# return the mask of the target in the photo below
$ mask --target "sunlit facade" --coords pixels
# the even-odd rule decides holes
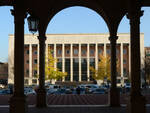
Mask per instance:
[[[68,82],[72,82],[93,81],[92,74],[92,73],[89,68],[91,66],[95,68],[96,70],[98,67],[98,63],[100,60],[99,55],[105,55],[103,56],[109,55],[110,57],[110,42],[108,38],[110,34],[47,34],[46,47],[46,52],[45,54],[47,58],[48,54],[49,49],[53,51],[53,54],[52,52],[54,58],[58,59],[58,62],[53,65],[58,68],[59,68],[60,71],[69,73],[68,74],[68,76],[58,81]],[[36,35],[30,35],[26,34],[25,36],[24,53],[24,68],[25,84],[31,85],[32,84],[38,84],[38,81],[37,76],[39,73],[38,66],[39,68],[39,42]],[[121,33],[117,35],[119,36],[118,37],[116,49],[117,60],[119,67],[117,70],[118,79],[122,83],[127,79],[130,74],[130,37],[128,33]],[[14,52],[14,35],[9,35],[9,76],[8,81],[9,83],[13,83],[13,76]],[[140,43],[141,57],[141,63],[143,63],[144,53],[144,34],[141,33]]]

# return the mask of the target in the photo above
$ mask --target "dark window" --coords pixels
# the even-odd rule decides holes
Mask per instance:
[[[29,60],[26,60],[26,63],[29,64]]]
[[[70,50],[66,50],[66,54],[70,54]]]
[[[74,58],[73,61],[73,81],[79,81],[79,59],[78,58]]]
[[[81,80],[83,81],[87,81],[87,59],[83,58],[81,60]]]
[[[32,83],[35,84],[37,84],[37,79],[32,79]]]
[[[27,49],[26,54],[29,54],[29,50],[28,51]]]
[[[37,59],[34,59],[34,64],[37,64]]]
[[[67,76],[65,77],[65,81],[70,81],[70,59],[65,59],[65,72],[67,72]]]
[[[90,58],[90,67],[91,67],[95,68],[95,58]],[[92,70],[91,72],[90,70],[90,81],[93,81],[94,80],[92,76],[93,74]]]
[[[78,49],[74,49],[74,54],[77,55],[78,53]]]
[[[60,55],[62,54],[62,50],[60,49],[59,48],[57,52],[59,56]]]
[[[37,51],[34,51],[35,56],[37,53]]]
[[[26,72],[27,75],[29,75],[29,69],[27,69]]]
[[[34,75],[37,75],[37,70],[34,70]]]

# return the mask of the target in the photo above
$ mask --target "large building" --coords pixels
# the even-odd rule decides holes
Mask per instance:
[[[58,61],[54,66],[58,68],[63,72],[67,72],[68,76],[61,80],[64,82],[64,81],[68,81],[72,82],[74,81],[78,82],[87,81],[93,81],[92,74],[89,69],[90,65],[98,69],[99,55],[105,55],[103,56],[110,55],[110,42],[108,38],[110,34],[47,34],[46,47],[46,57],[48,54],[48,49],[49,49],[53,50],[53,54],[54,58],[58,59]],[[26,34],[25,36],[24,51],[24,68],[25,84],[38,84],[38,80],[36,75],[40,74],[38,69],[39,63],[39,42],[36,35],[30,35]],[[125,81],[130,74],[130,35],[127,33],[119,33],[118,36],[117,44],[116,48],[117,60],[118,63],[120,68],[117,71],[118,76],[117,78],[122,82],[121,83]],[[14,77],[13,73],[14,65],[14,35],[9,35],[9,77],[8,82],[10,83],[14,83],[13,79]],[[143,63],[144,53],[144,34],[142,33],[139,35],[141,36],[140,41],[141,59],[141,63]]]

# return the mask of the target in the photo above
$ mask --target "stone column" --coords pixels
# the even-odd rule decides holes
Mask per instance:
[[[70,81],[73,82],[73,44],[71,44],[70,51],[70,57],[71,61],[70,63],[71,67],[70,65],[71,76]]]
[[[81,44],[79,44],[79,82],[81,82]]]
[[[13,95],[10,99],[9,104],[10,105],[9,110],[10,113],[27,113],[27,109],[26,96],[24,94],[24,19],[26,16],[26,15],[25,11],[15,5],[14,8],[15,9],[10,11],[12,11],[12,15],[14,15],[15,32],[14,35],[14,90]]]
[[[39,76],[39,54],[40,56],[39,49],[39,45],[38,43],[37,50],[37,73]],[[39,85],[39,80],[37,80],[37,84]]]
[[[46,37],[44,36],[38,36],[39,42],[39,48],[40,46],[39,51],[40,54],[39,59],[39,87],[37,91],[37,99],[36,106],[39,107],[46,107],[47,106],[46,103],[46,96],[45,81],[45,43]]]
[[[62,44],[62,72],[65,72],[65,52],[64,48],[65,44]],[[62,81],[64,82],[65,81],[65,77],[63,77]]]
[[[142,16],[143,12],[141,11],[140,6],[134,6],[133,4],[133,9],[129,13],[128,17],[130,20],[130,33],[131,39],[130,37],[131,49],[131,89],[129,101],[128,106],[127,108],[129,113],[146,113],[146,109],[145,105],[146,103],[145,98],[141,93],[141,66],[140,49],[140,16]]]
[[[121,53],[120,51],[121,59],[121,67],[120,65],[121,69],[121,84],[123,87],[124,83],[124,78],[122,77],[124,77],[123,73],[124,75],[123,70],[123,43],[121,43],[120,48]]]
[[[117,75],[115,74],[117,74],[116,71],[116,40],[119,38],[116,36],[111,36],[109,37],[111,49],[111,85],[109,97],[109,102],[110,106],[115,107],[120,106],[120,95],[118,90],[116,86]]]
[[[29,85],[33,84],[32,83],[32,44],[29,44]]]
[[[95,69],[98,70],[98,44],[96,42],[95,47]]]
[[[89,70],[90,66],[90,62],[89,51],[89,44],[87,44],[87,77],[89,82],[90,80],[90,68]]]

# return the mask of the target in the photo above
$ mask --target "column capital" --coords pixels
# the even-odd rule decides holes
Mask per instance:
[[[111,42],[116,41],[118,38],[118,36],[110,36],[109,39]]]
[[[141,17],[142,15],[143,17],[144,11],[145,10],[135,10],[133,11],[132,11],[126,14],[126,17],[129,19],[136,19]]]

